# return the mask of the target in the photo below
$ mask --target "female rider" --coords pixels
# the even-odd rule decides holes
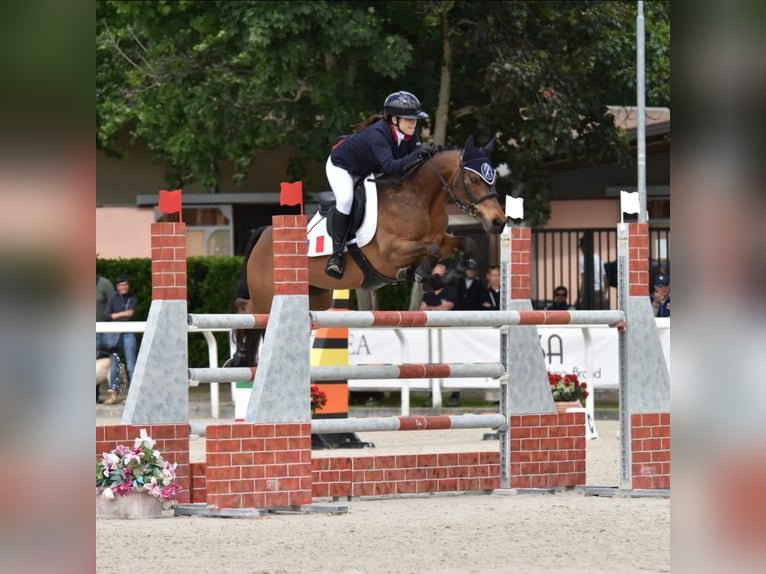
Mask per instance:
[[[349,235],[354,183],[356,179],[372,174],[401,175],[422,153],[433,153],[434,145],[429,143],[421,146],[416,134],[417,120],[427,118],[417,97],[406,91],[397,91],[386,97],[384,104],[384,115],[375,114],[354,128],[353,134],[344,139],[334,147],[326,163],[326,174],[336,200],[335,209],[328,214],[328,226],[333,242],[333,252],[326,265],[325,272],[336,280],[342,278],[344,273],[344,248]]]

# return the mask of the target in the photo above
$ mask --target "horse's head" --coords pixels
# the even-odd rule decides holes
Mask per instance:
[[[459,165],[445,186],[450,194],[453,201],[465,212],[481,221],[486,231],[498,234],[502,232],[507,222],[507,217],[498,200],[498,195],[495,188],[496,172],[489,159],[488,155],[494,144],[494,139],[483,148],[474,147],[472,135],[467,141],[459,157]]]

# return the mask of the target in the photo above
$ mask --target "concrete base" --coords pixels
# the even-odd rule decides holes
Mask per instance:
[[[307,514],[314,513],[343,514],[348,513],[348,506],[305,505],[298,507],[241,508],[225,508],[221,509],[208,507],[204,504],[189,504],[185,505],[179,505],[175,510],[176,515],[180,515],[212,517],[248,518],[268,516],[270,513],[281,514]]]
[[[538,495],[542,494],[547,495],[551,495],[565,491],[565,489],[549,488],[513,488],[509,489],[494,489],[493,494],[506,496],[515,495],[526,495],[533,494]]]
[[[670,489],[620,489],[619,487],[587,486],[579,487],[576,490],[588,496],[600,496],[622,498],[670,498]]]
[[[116,495],[113,500],[105,499],[99,491],[96,496],[96,518],[105,519],[142,519],[171,517],[175,514],[172,508],[165,508],[168,504],[146,492],[132,492],[125,496]]]

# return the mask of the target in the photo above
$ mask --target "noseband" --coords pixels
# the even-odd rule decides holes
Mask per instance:
[[[432,158],[430,158],[429,163],[437,175],[453,201],[463,212],[475,217],[478,213],[478,207],[480,203],[498,197],[497,193],[494,185],[490,186],[490,191],[481,197],[476,199],[467,182],[465,172],[465,167],[461,154],[459,171],[455,172],[448,183],[439,171],[432,163]],[[462,181],[464,190],[464,194],[469,200],[469,202],[462,201],[453,190],[453,185],[457,176],[462,176]]]

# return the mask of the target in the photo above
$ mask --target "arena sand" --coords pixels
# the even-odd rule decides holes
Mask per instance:
[[[614,573],[661,573],[670,571],[670,499],[655,498],[625,498],[586,496],[575,491],[555,494],[462,494],[336,501],[315,501],[324,506],[349,506],[346,514],[274,514],[261,518],[238,519],[230,518],[178,517],[153,520],[96,520],[96,572],[133,574],[138,571],[231,574],[354,573],[472,573],[493,574],[514,572],[536,574],[553,572],[579,574]],[[447,431],[359,433],[361,440],[374,442],[376,454],[497,450],[497,441],[484,441],[481,428]],[[587,442],[587,484],[593,486],[617,486],[619,475],[617,421],[598,421],[599,438]],[[204,461],[204,438],[191,438],[191,461]],[[347,449],[342,456],[366,456],[372,451]],[[315,456],[331,456],[340,452],[315,451]]]

